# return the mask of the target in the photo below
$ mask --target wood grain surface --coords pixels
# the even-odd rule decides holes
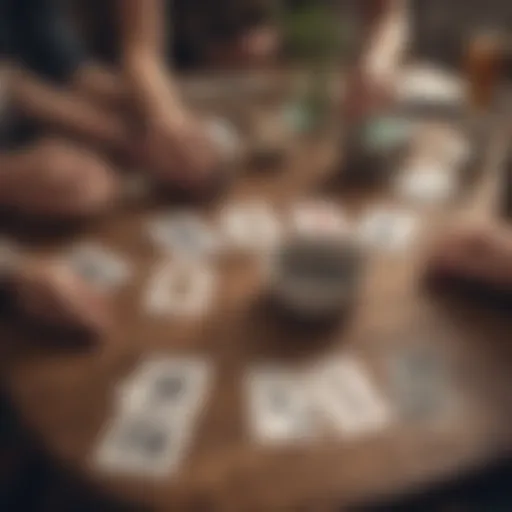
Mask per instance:
[[[327,331],[300,332],[260,307],[266,288],[255,262],[240,266],[230,261],[216,261],[220,281],[216,298],[206,316],[199,321],[153,319],[141,308],[142,297],[153,267],[163,257],[150,243],[144,223],[158,211],[168,207],[149,198],[130,203],[74,238],[99,240],[126,257],[135,267],[134,279],[114,297],[115,329],[91,351],[48,351],[36,334],[25,338],[11,329],[2,334],[11,342],[3,360],[5,384],[20,414],[54,459],[88,481],[93,487],[119,499],[163,511],[178,510],[266,511],[277,510],[332,510],[367,500],[391,497],[448,479],[493,460],[512,447],[510,345],[511,316],[468,300],[427,291],[423,281],[425,250],[434,234],[466,203],[459,200],[444,208],[414,208],[422,219],[421,236],[403,253],[387,255],[372,254],[368,260],[358,304],[349,319]],[[451,420],[435,427],[403,422],[376,435],[352,441],[324,438],[310,445],[296,448],[262,449],[248,440],[240,381],[249,364],[274,358],[305,366],[321,358],[348,349],[360,354],[372,369],[385,394],[390,390],[385,375],[385,360],[391,354],[420,339],[447,349],[461,401]],[[91,464],[91,455],[106,422],[115,411],[115,386],[133,370],[139,358],[156,351],[172,354],[194,354],[210,359],[217,371],[208,405],[201,415],[192,448],[180,472],[158,483],[98,474]],[[205,215],[213,215],[224,203],[256,197],[266,199],[281,210],[302,197],[319,196],[338,201],[354,218],[372,204],[395,202],[387,188],[354,191],[344,188],[339,166],[334,165],[336,152],[334,135],[312,140],[297,140],[293,155],[282,170],[271,172],[240,169],[232,188],[218,203],[204,208]],[[56,254],[73,240],[34,244],[34,250]],[[473,190],[484,190],[492,171],[484,169]],[[230,104],[212,101],[213,110],[235,111]],[[472,196],[462,191],[462,198]]]

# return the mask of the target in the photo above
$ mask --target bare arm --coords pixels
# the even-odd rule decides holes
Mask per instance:
[[[364,52],[362,64],[365,71],[371,78],[378,81],[392,79],[396,72],[398,67],[402,64],[409,41],[409,37],[408,0],[388,0],[381,9],[385,9],[381,14],[381,19],[374,26],[373,33],[370,34],[368,45],[366,51]]]
[[[167,98],[168,103],[173,103],[172,99],[178,96],[168,75],[165,71],[165,46],[166,32],[165,21],[166,15],[163,0],[117,0],[119,21],[121,29],[122,63],[125,74],[140,105],[144,112],[157,112],[161,107],[161,98]]]
[[[129,135],[128,129],[122,119],[71,92],[55,88],[31,73],[23,70],[17,70],[13,76],[12,93],[12,101],[20,111],[32,118],[43,122],[55,128],[70,132],[77,136],[82,137],[108,151],[125,151]]]

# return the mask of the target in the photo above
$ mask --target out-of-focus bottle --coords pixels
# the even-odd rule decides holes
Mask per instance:
[[[468,43],[466,57],[466,67],[468,80],[470,105],[473,111],[487,111],[492,105],[497,87],[501,77],[504,57],[504,46],[502,38],[498,33],[484,32],[473,36]]]

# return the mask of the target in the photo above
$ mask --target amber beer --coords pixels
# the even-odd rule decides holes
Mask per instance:
[[[473,108],[477,110],[482,110],[487,109],[491,106],[497,86],[501,76],[503,56],[503,45],[500,37],[496,34],[485,33],[474,36],[469,43],[467,51],[467,68],[469,87],[470,103]]]

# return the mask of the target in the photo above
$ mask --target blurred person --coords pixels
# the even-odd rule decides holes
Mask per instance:
[[[249,68],[274,61],[279,51],[280,41],[277,15],[281,1],[267,0],[219,0],[212,2],[205,0],[166,0],[162,13],[168,24],[164,45],[167,59],[176,69],[183,70],[202,68]],[[122,45],[118,36],[120,28],[114,2],[105,2],[101,0],[75,0],[74,17],[80,19],[78,24],[89,46],[103,59],[110,62],[118,61],[122,52]]]
[[[203,182],[216,168],[218,155],[198,120],[185,107],[178,94],[172,77],[165,64],[165,33],[164,0],[113,0],[121,33],[121,69],[117,74],[101,66],[90,57],[65,14],[55,0],[0,0],[0,52],[11,64],[11,102],[17,111],[37,122],[45,129],[51,129],[69,137],[74,136],[90,149],[141,158],[138,164],[153,172],[154,176],[165,183],[180,183],[189,186],[201,186]]]

